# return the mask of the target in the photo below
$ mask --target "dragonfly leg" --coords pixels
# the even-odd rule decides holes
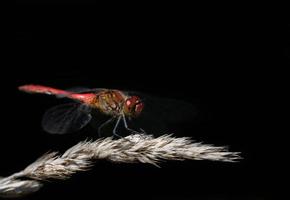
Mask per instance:
[[[114,120],[116,118],[111,117],[113,118],[110,118],[110,119],[106,121],[98,127],[98,134],[100,138],[101,136],[101,129],[108,124]]]
[[[141,133],[146,134],[146,131],[144,129],[140,128],[141,132]]]
[[[123,116],[119,116],[116,123],[114,128],[113,131],[113,135],[117,136],[117,137],[121,138],[123,137],[116,133],[116,131],[118,126],[122,117]]]
[[[129,131],[133,133],[138,134],[143,133],[141,134],[147,133],[142,129],[140,127],[141,132],[139,132],[128,127],[128,125],[124,114],[123,113],[122,117],[124,124],[125,128]]]

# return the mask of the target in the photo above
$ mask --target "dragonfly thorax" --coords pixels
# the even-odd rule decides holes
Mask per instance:
[[[102,112],[107,115],[116,116],[118,116],[123,113],[123,107],[126,97],[125,95],[120,92],[116,90],[105,90],[107,91],[103,91],[96,94],[96,98],[94,103],[93,101],[93,106],[96,107]]]

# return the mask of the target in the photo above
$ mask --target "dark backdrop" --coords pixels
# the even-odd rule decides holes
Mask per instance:
[[[97,163],[91,171],[75,175],[70,180],[48,183],[38,192],[28,197],[28,199],[54,199],[59,198],[98,199],[263,199],[271,194],[272,190],[269,169],[273,163],[266,162],[268,134],[261,129],[268,125],[262,123],[261,111],[264,106],[260,96],[269,86],[262,74],[285,54],[285,49],[276,46],[280,41],[271,38],[271,21],[264,21],[255,16],[209,8],[200,9],[196,7],[186,11],[165,9],[152,11],[147,10],[125,10],[117,13],[107,8],[109,12],[104,12],[92,2],[87,2],[65,5],[48,4],[37,6],[33,4],[16,3],[14,12],[16,17],[13,30],[14,36],[12,58],[3,76],[2,113],[4,117],[2,121],[3,130],[1,136],[1,175],[6,176],[22,169],[49,150],[63,151],[81,140],[93,136],[89,129],[76,134],[61,136],[49,135],[42,130],[40,125],[41,117],[46,109],[58,103],[57,99],[45,96],[24,94],[17,91],[17,86],[30,83],[42,84],[62,88],[78,86],[115,88],[138,91],[169,98],[182,99],[197,106],[200,113],[192,123],[184,128],[184,132],[178,132],[176,136],[190,136],[197,140],[218,145],[228,145],[231,151],[241,151],[244,158],[240,163],[227,163],[203,161],[163,162],[160,168],[145,164],[116,164],[103,161]]]

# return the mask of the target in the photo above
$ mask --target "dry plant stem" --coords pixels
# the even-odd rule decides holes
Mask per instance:
[[[0,197],[8,197],[12,198],[21,197],[34,192],[38,191],[43,185],[41,182],[34,180],[21,180],[17,179],[24,175],[21,171],[20,173],[17,173],[5,178],[0,179]]]
[[[46,154],[41,157],[22,171],[5,178],[0,179],[0,196],[11,197],[16,197],[25,195],[37,191],[42,186],[43,181],[57,179],[67,179],[76,172],[88,170],[92,166],[94,161],[100,159],[105,159],[113,162],[134,163],[148,163],[157,166],[160,161],[165,160],[183,160],[187,159],[194,160],[206,160],[230,162],[234,162],[240,159],[239,152],[230,152],[224,147],[217,147],[210,145],[200,143],[196,143],[186,137],[176,138],[169,135],[165,135],[155,138],[150,135],[135,134],[116,140],[109,138],[99,139],[95,141],[87,141],[81,142],[70,148],[62,155],[56,152]]]

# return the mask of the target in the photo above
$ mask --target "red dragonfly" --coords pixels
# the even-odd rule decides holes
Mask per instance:
[[[97,110],[103,114],[110,117],[110,118],[98,127],[99,136],[102,128],[113,121],[116,121],[113,130],[113,135],[120,137],[121,136],[117,133],[117,129],[121,121],[123,122],[124,126],[129,132],[138,133],[146,133],[142,128],[139,132],[128,127],[127,119],[134,119],[140,117],[141,114],[146,115],[147,112],[144,112],[144,103],[142,98],[138,95],[130,95],[130,92],[126,92],[114,89],[84,89],[78,92],[74,92],[67,90],[55,89],[55,88],[39,85],[31,85],[24,85],[19,87],[19,90],[29,93],[37,93],[51,95],[58,97],[73,99],[77,103],[69,103],[56,106],[46,111],[42,120],[42,127],[46,132],[54,134],[63,134],[78,131],[87,125],[92,120],[92,111]],[[146,119],[156,119],[157,115],[164,115],[168,120],[168,116],[173,116],[163,112],[164,111],[169,111],[169,107],[164,107],[164,100],[161,104],[157,101],[161,99],[156,99],[153,104],[157,104],[153,110],[157,112]],[[175,120],[179,116],[187,116],[189,106],[175,100],[171,108],[179,110],[179,114],[171,113],[175,116]],[[150,101],[148,101],[148,111],[150,108]],[[171,105],[173,101],[168,101]],[[160,108],[164,109],[160,113]],[[146,109],[147,105],[145,105]]]

